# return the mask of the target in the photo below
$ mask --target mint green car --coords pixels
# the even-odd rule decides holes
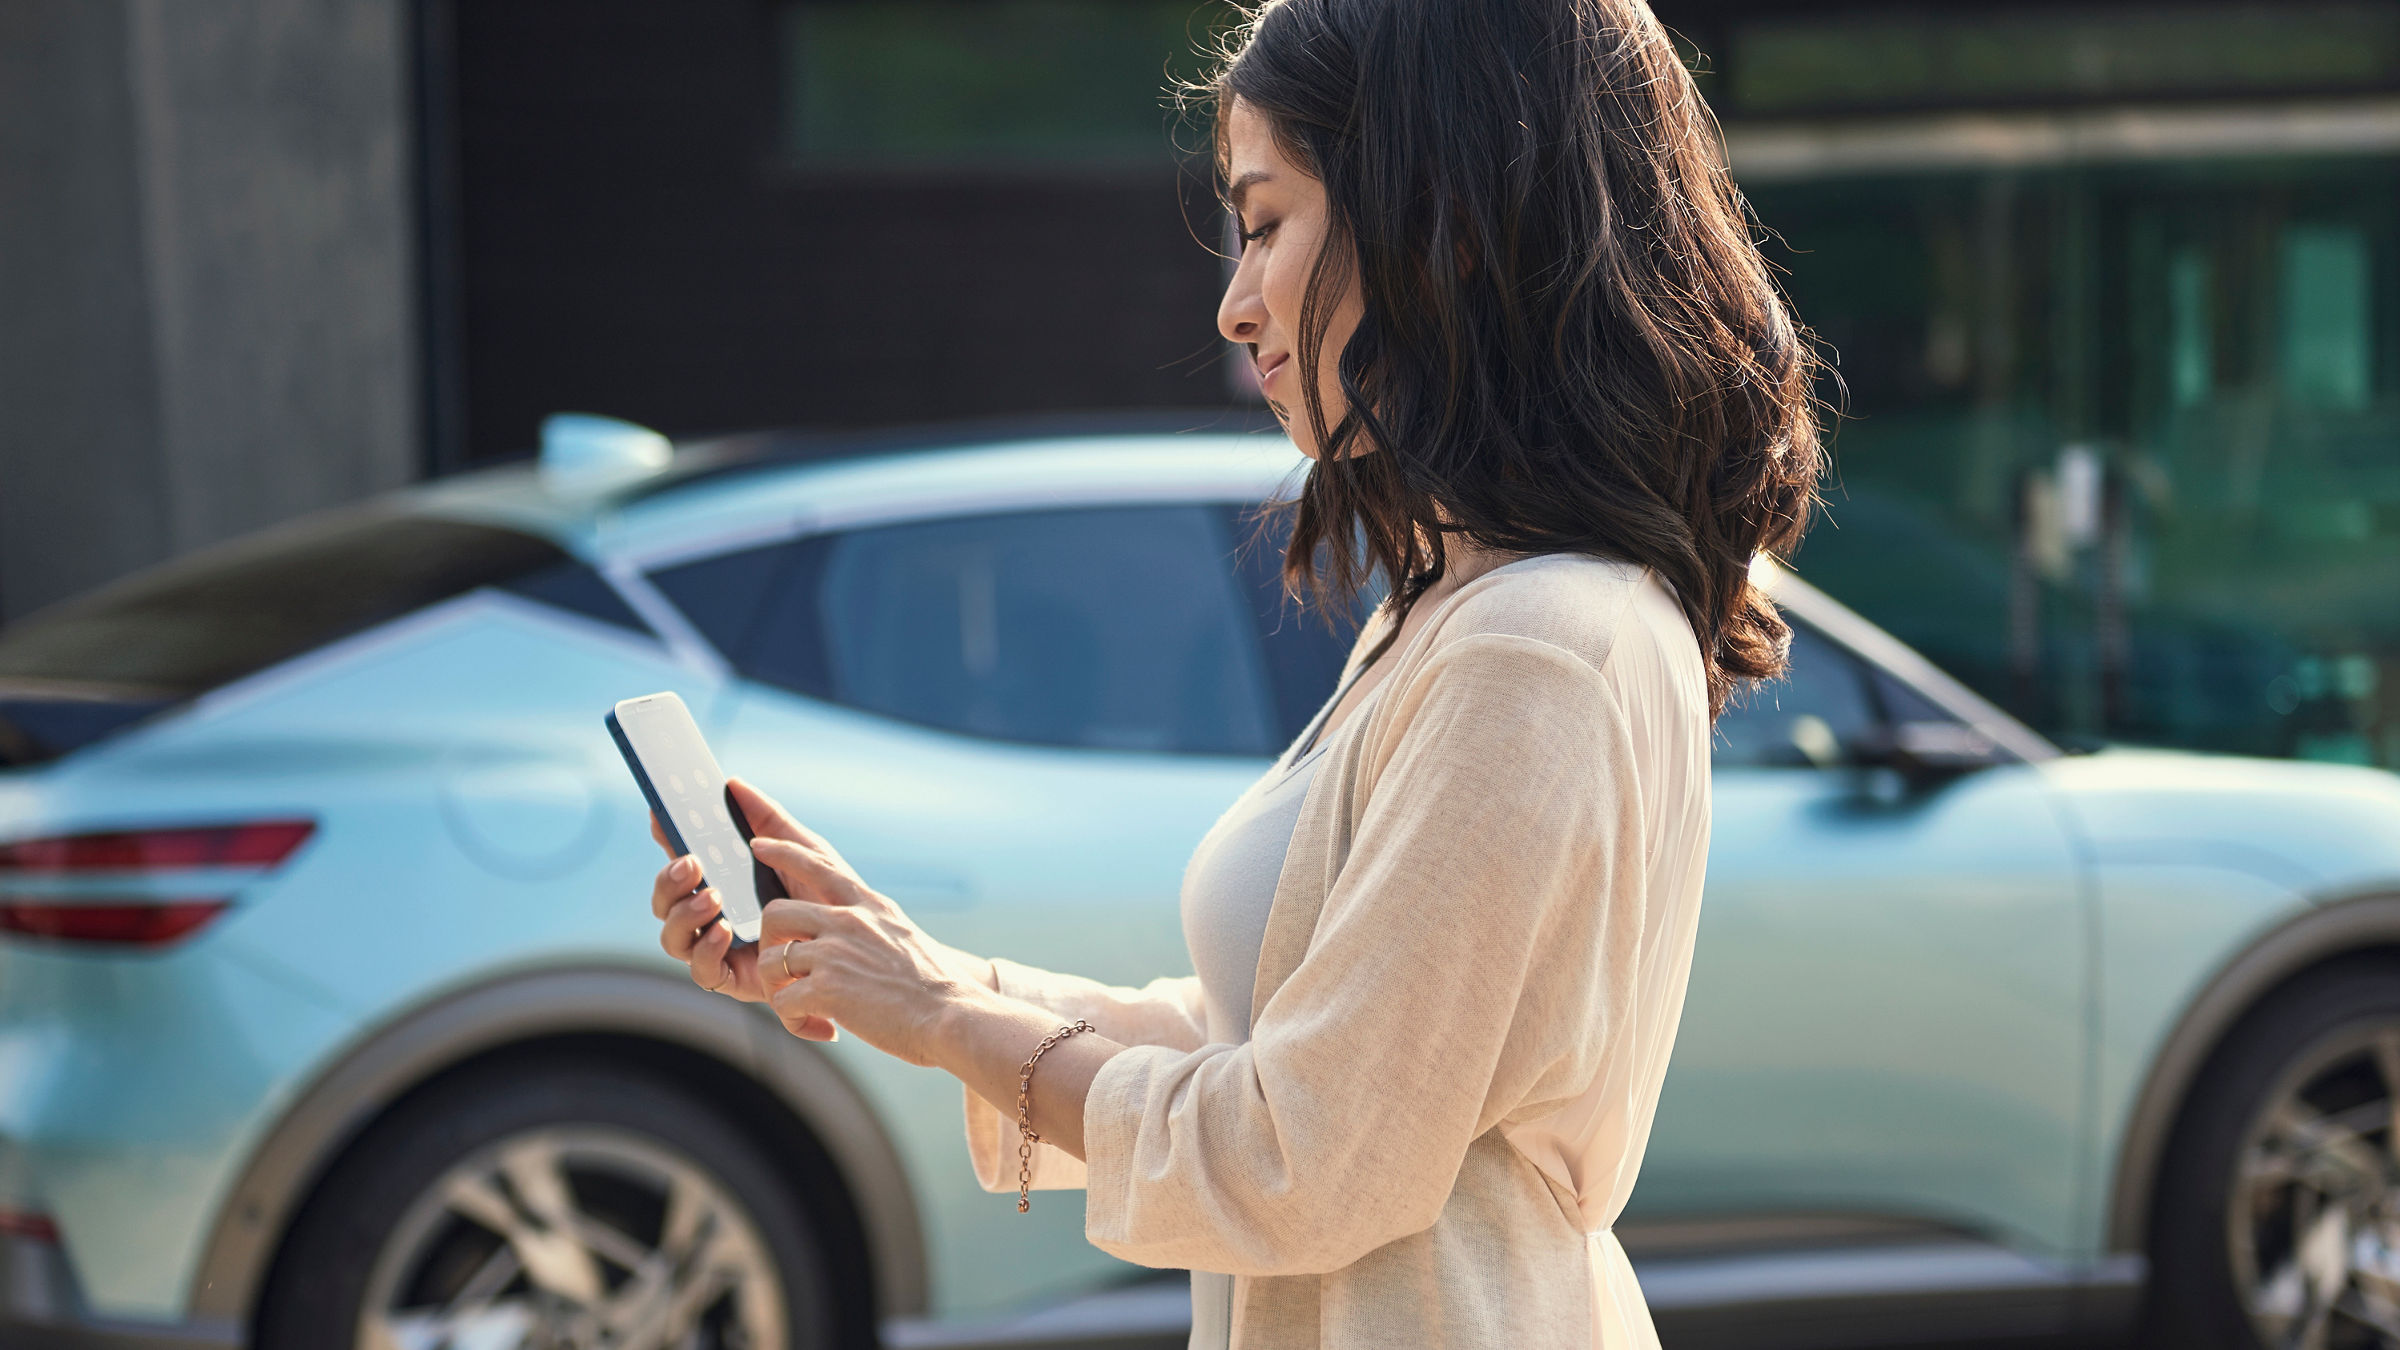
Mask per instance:
[[[704,994],[657,950],[642,803],[600,724],[616,699],[673,688],[695,709],[727,767],[773,791],[947,942],[1124,982],[1188,969],[1175,900],[1187,851],[1331,688],[1344,644],[1284,605],[1250,516],[1301,468],[1280,437],[1119,432],[895,445],[753,438],[676,454],[635,428],[560,422],[542,464],[448,481],[189,558],[0,630],[0,1340],[11,1346],[413,1349],[1177,1345],[1189,1320],[1184,1286],[1087,1246],[1073,1193],[1017,1210],[972,1182],[955,1083],[859,1046],[797,1042],[757,1010]],[[1669,1345],[1842,1346],[1873,1338],[2117,1331],[2152,1309],[2185,1345],[2400,1346],[2400,780],[2374,770],[2124,749],[2064,755],[1799,578],[1760,571],[1796,624],[1793,672],[1720,723],[1710,875],[1688,1007],[1625,1239]]]

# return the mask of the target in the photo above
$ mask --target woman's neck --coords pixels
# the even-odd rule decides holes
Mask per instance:
[[[1484,548],[1463,539],[1454,539],[1446,543],[1443,575],[1418,599],[1419,606],[1431,603],[1501,566],[1527,555]]]

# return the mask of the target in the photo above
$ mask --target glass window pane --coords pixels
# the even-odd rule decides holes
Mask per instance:
[[[752,677],[807,696],[831,699],[835,694],[823,614],[823,589],[827,565],[837,545],[837,536],[812,536],[781,546],[775,565],[775,577],[757,625],[746,646],[739,668]]]
[[[2356,410],[2369,402],[2372,362],[2371,304],[2373,293],[2367,238],[2357,226],[2295,225],[2285,229],[2281,243],[2282,339],[2280,352],[2284,391],[2295,405]]]
[[[2400,616],[2390,579],[2400,573],[2400,160],[2387,156],[2325,156],[1937,173],[1759,184],[1751,191],[1801,313],[1838,353],[1850,394],[1825,518],[1795,559],[1798,571],[2042,731],[2069,741],[2128,740],[2232,752],[2400,763]]]
[[[1271,754],[1280,744],[1248,595],[1242,592],[1227,561],[1233,546],[1216,513],[1200,506],[1038,512],[914,523],[842,535],[827,557],[821,599],[834,696],[853,706],[917,723],[1002,740],[1105,749],[1239,755]]]
[[[1783,678],[1751,688],[1728,705],[1716,724],[1714,762],[1719,767],[1828,767],[1841,763],[1848,749],[1879,723],[1861,664],[1854,657],[1801,624],[1794,623],[1788,672]]]
[[[1232,6],[1212,0],[802,0],[784,7],[782,30],[785,138],[790,156],[808,165],[938,164],[1112,160],[1165,167],[1173,154],[1165,92],[1171,80],[1199,75],[1199,47],[1234,20]]]
[[[1288,513],[1276,513],[1262,525],[1255,509],[1220,507],[1228,534],[1236,543],[1235,564],[1252,599],[1277,717],[1279,738],[1286,744],[1296,739],[1334,690],[1366,606],[1337,627],[1286,594],[1281,568],[1292,522]]]
[[[1901,681],[1879,667],[1871,667],[1872,682],[1883,719],[1893,724],[1957,722],[1956,717],[1911,686]]]
[[[818,545],[813,540],[785,542],[737,550],[675,565],[650,574],[649,580],[730,663],[749,674],[751,652],[774,593],[794,568],[797,555]]]
[[[1733,109],[1753,113],[1989,104],[2387,87],[2400,70],[2400,18],[2388,6],[2351,0],[2287,0],[2269,3],[2055,9],[1921,6],[1751,19],[1733,27],[1728,68]]]
[[[650,637],[651,629],[595,569],[579,560],[569,560],[503,584],[503,589],[547,605]]]

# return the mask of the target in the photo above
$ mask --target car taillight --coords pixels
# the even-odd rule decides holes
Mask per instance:
[[[52,1244],[59,1243],[59,1232],[55,1222],[48,1214],[10,1208],[0,1207],[0,1236],[11,1236]]]
[[[292,854],[314,832],[313,820],[278,820],[235,825],[135,831],[117,831],[0,843],[0,877],[12,873],[105,870],[148,870],[226,866],[275,866]]]
[[[189,936],[229,908],[238,885],[282,864],[315,832],[313,820],[281,819],[227,825],[99,832],[0,843],[0,933],[100,945],[155,947]]]
[[[0,898],[0,931],[61,940],[138,946],[158,946],[190,934],[224,911],[230,903],[224,900],[189,900],[158,903],[76,903],[52,901],[32,902]]]

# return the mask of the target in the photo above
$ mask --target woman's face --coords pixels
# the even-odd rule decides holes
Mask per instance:
[[[1292,164],[1278,148],[1268,119],[1238,97],[1227,112],[1228,192],[1242,235],[1240,258],[1219,310],[1219,330],[1229,341],[1250,347],[1266,397],[1296,446],[1313,459],[1320,453],[1301,386],[1302,364],[1298,357],[1302,305],[1309,277],[1330,225],[1328,198],[1321,182]],[[1317,384],[1327,430],[1341,422],[1347,408],[1336,375],[1338,357],[1359,323],[1361,309],[1354,277],[1344,277],[1322,343]]]

